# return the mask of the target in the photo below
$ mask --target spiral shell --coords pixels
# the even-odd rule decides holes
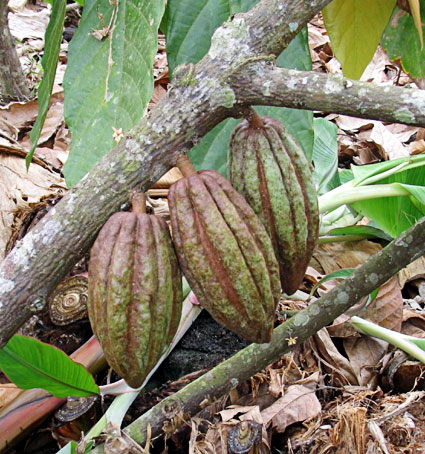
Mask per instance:
[[[63,326],[72,323],[81,319],[87,317],[87,305],[88,283],[87,275],[83,275],[74,276],[61,283],[48,298],[48,303],[50,319],[54,324]]]
[[[228,454],[254,454],[259,453],[259,447],[261,439],[262,425],[253,421],[243,421],[233,427],[228,436],[227,442]]]
[[[99,396],[94,396],[78,397],[70,396],[67,400],[66,404],[56,411],[55,416],[60,422],[69,422],[74,420],[80,417],[91,409],[96,402]]]

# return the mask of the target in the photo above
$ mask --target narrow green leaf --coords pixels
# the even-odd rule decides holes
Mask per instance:
[[[312,296],[319,287],[321,285],[327,281],[331,280],[332,279],[344,279],[352,274],[355,270],[356,269],[343,269],[330,273],[321,279],[312,289],[310,293],[310,297]]]
[[[386,241],[390,241],[394,239],[381,230],[375,227],[363,225],[354,225],[349,227],[337,228],[333,229],[327,232],[327,236],[351,236],[353,235],[366,238],[371,238],[382,239]]]
[[[410,9],[414,20],[415,26],[417,30],[421,45],[421,49],[422,49],[424,44],[423,41],[423,33],[421,21],[420,5],[420,1],[418,0],[409,0]]]
[[[337,133],[337,129],[336,125],[322,118],[318,118],[314,120],[314,139],[312,160],[314,168],[313,177],[316,187],[317,192],[319,195],[327,192],[335,187],[340,185],[338,173],[338,156]]]
[[[60,46],[62,39],[66,2],[62,1],[57,1],[52,3],[52,10],[48,26],[46,30],[45,39],[45,47],[43,56],[41,62],[44,71],[42,80],[38,92],[38,100],[39,110],[37,118],[30,135],[32,146],[26,158],[26,164],[27,170],[31,162],[34,151],[37,145],[48,110],[59,56]]]
[[[76,453],[76,449],[78,445],[75,441],[72,441],[68,443],[55,454],[74,454]]]
[[[396,0],[333,0],[323,11],[325,26],[330,38],[333,51],[340,62],[345,75],[350,78],[359,79],[373,56],[393,10]]]
[[[157,30],[165,8],[164,0],[147,0],[143,2],[136,0],[122,0],[112,4],[102,0],[87,0],[79,26],[69,46],[68,65],[64,80],[65,102],[65,117],[72,133],[72,141],[70,154],[63,170],[68,186],[74,185],[115,145],[112,127],[128,131],[143,115],[145,108],[153,93],[153,63],[157,48]],[[102,15],[105,25],[113,27],[113,31],[100,40],[93,36],[93,30],[102,30],[103,24],[98,14]]]
[[[18,335],[14,335],[0,352],[0,367],[7,377],[19,387],[23,389],[42,388],[57,397],[78,396],[86,396],[99,394],[99,390],[92,376],[82,365],[75,362],[63,352],[56,348],[29,337]]]
[[[422,47],[420,38],[416,30],[413,17],[407,12],[396,7],[382,37],[381,42],[382,46],[391,60],[400,60],[403,70],[414,78],[420,79],[425,77],[425,48]],[[399,113],[400,119],[404,119],[409,118],[410,113],[402,110]],[[422,14],[423,18],[425,15],[425,2],[421,2]]]

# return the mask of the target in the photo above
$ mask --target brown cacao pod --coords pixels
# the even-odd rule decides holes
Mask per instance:
[[[259,117],[255,112],[253,117],[249,122],[246,118],[234,129],[229,145],[228,170],[230,181],[237,191],[242,194],[264,224],[272,241],[279,264],[282,289],[286,294],[292,294],[298,289],[312,255],[318,237],[319,219],[317,197],[308,162],[301,148],[279,121],[268,117]]]
[[[181,268],[201,305],[207,309],[214,319],[246,340],[262,343],[271,341],[274,315],[280,295],[280,287],[277,263],[269,237],[261,222],[240,194],[237,193],[227,180],[216,171],[207,170],[198,172],[179,180],[170,187],[168,198],[173,239]]]
[[[132,387],[139,387],[152,369],[174,337],[180,320],[182,299],[182,280],[167,224],[162,218],[144,213],[130,212],[119,212],[110,217],[101,230],[91,250],[89,266],[88,295],[88,313],[93,330],[101,345],[109,365]]]

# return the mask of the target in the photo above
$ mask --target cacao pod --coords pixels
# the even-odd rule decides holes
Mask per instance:
[[[133,212],[119,212],[110,217],[101,230],[91,250],[88,285],[88,312],[93,331],[101,345],[108,363],[132,387],[139,388],[174,337],[180,321],[182,298],[182,284],[181,275],[167,224],[163,218],[141,212],[144,209],[135,209],[136,203],[133,199]]]
[[[228,170],[230,181],[237,191],[242,194],[264,224],[272,241],[276,256],[279,262],[281,283],[283,291],[288,294],[292,294],[298,289],[312,255],[318,237],[319,219],[317,197],[308,162],[301,148],[279,121],[268,117],[260,117],[255,113],[249,122],[246,118],[234,130],[229,143]]]
[[[185,177],[179,180],[170,187],[168,197],[173,240],[181,268],[198,299],[216,321],[246,340],[262,343],[271,341],[275,311],[280,295],[280,287],[277,263],[269,237],[261,222],[240,194],[239,195],[226,179],[213,169],[196,173],[190,163],[191,170],[187,172],[179,161],[179,167]]]

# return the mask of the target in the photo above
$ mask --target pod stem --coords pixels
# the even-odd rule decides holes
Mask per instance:
[[[131,212],[138,214],[145,214],[146,212],[146,198],[144,193],[142,192],[134,192],[131,200],[132,206]]]
[[[260,129],[264,127],[264,124],[262,119],[254,109],[250,109],[249,115],[247,119],[248,119],[250,128],[256,129]]]
[[[187,155],[183,154],[178,157],[176,165],[179,169],[184,177],[189,177],[194,174],[196,174],[196,171]]]

